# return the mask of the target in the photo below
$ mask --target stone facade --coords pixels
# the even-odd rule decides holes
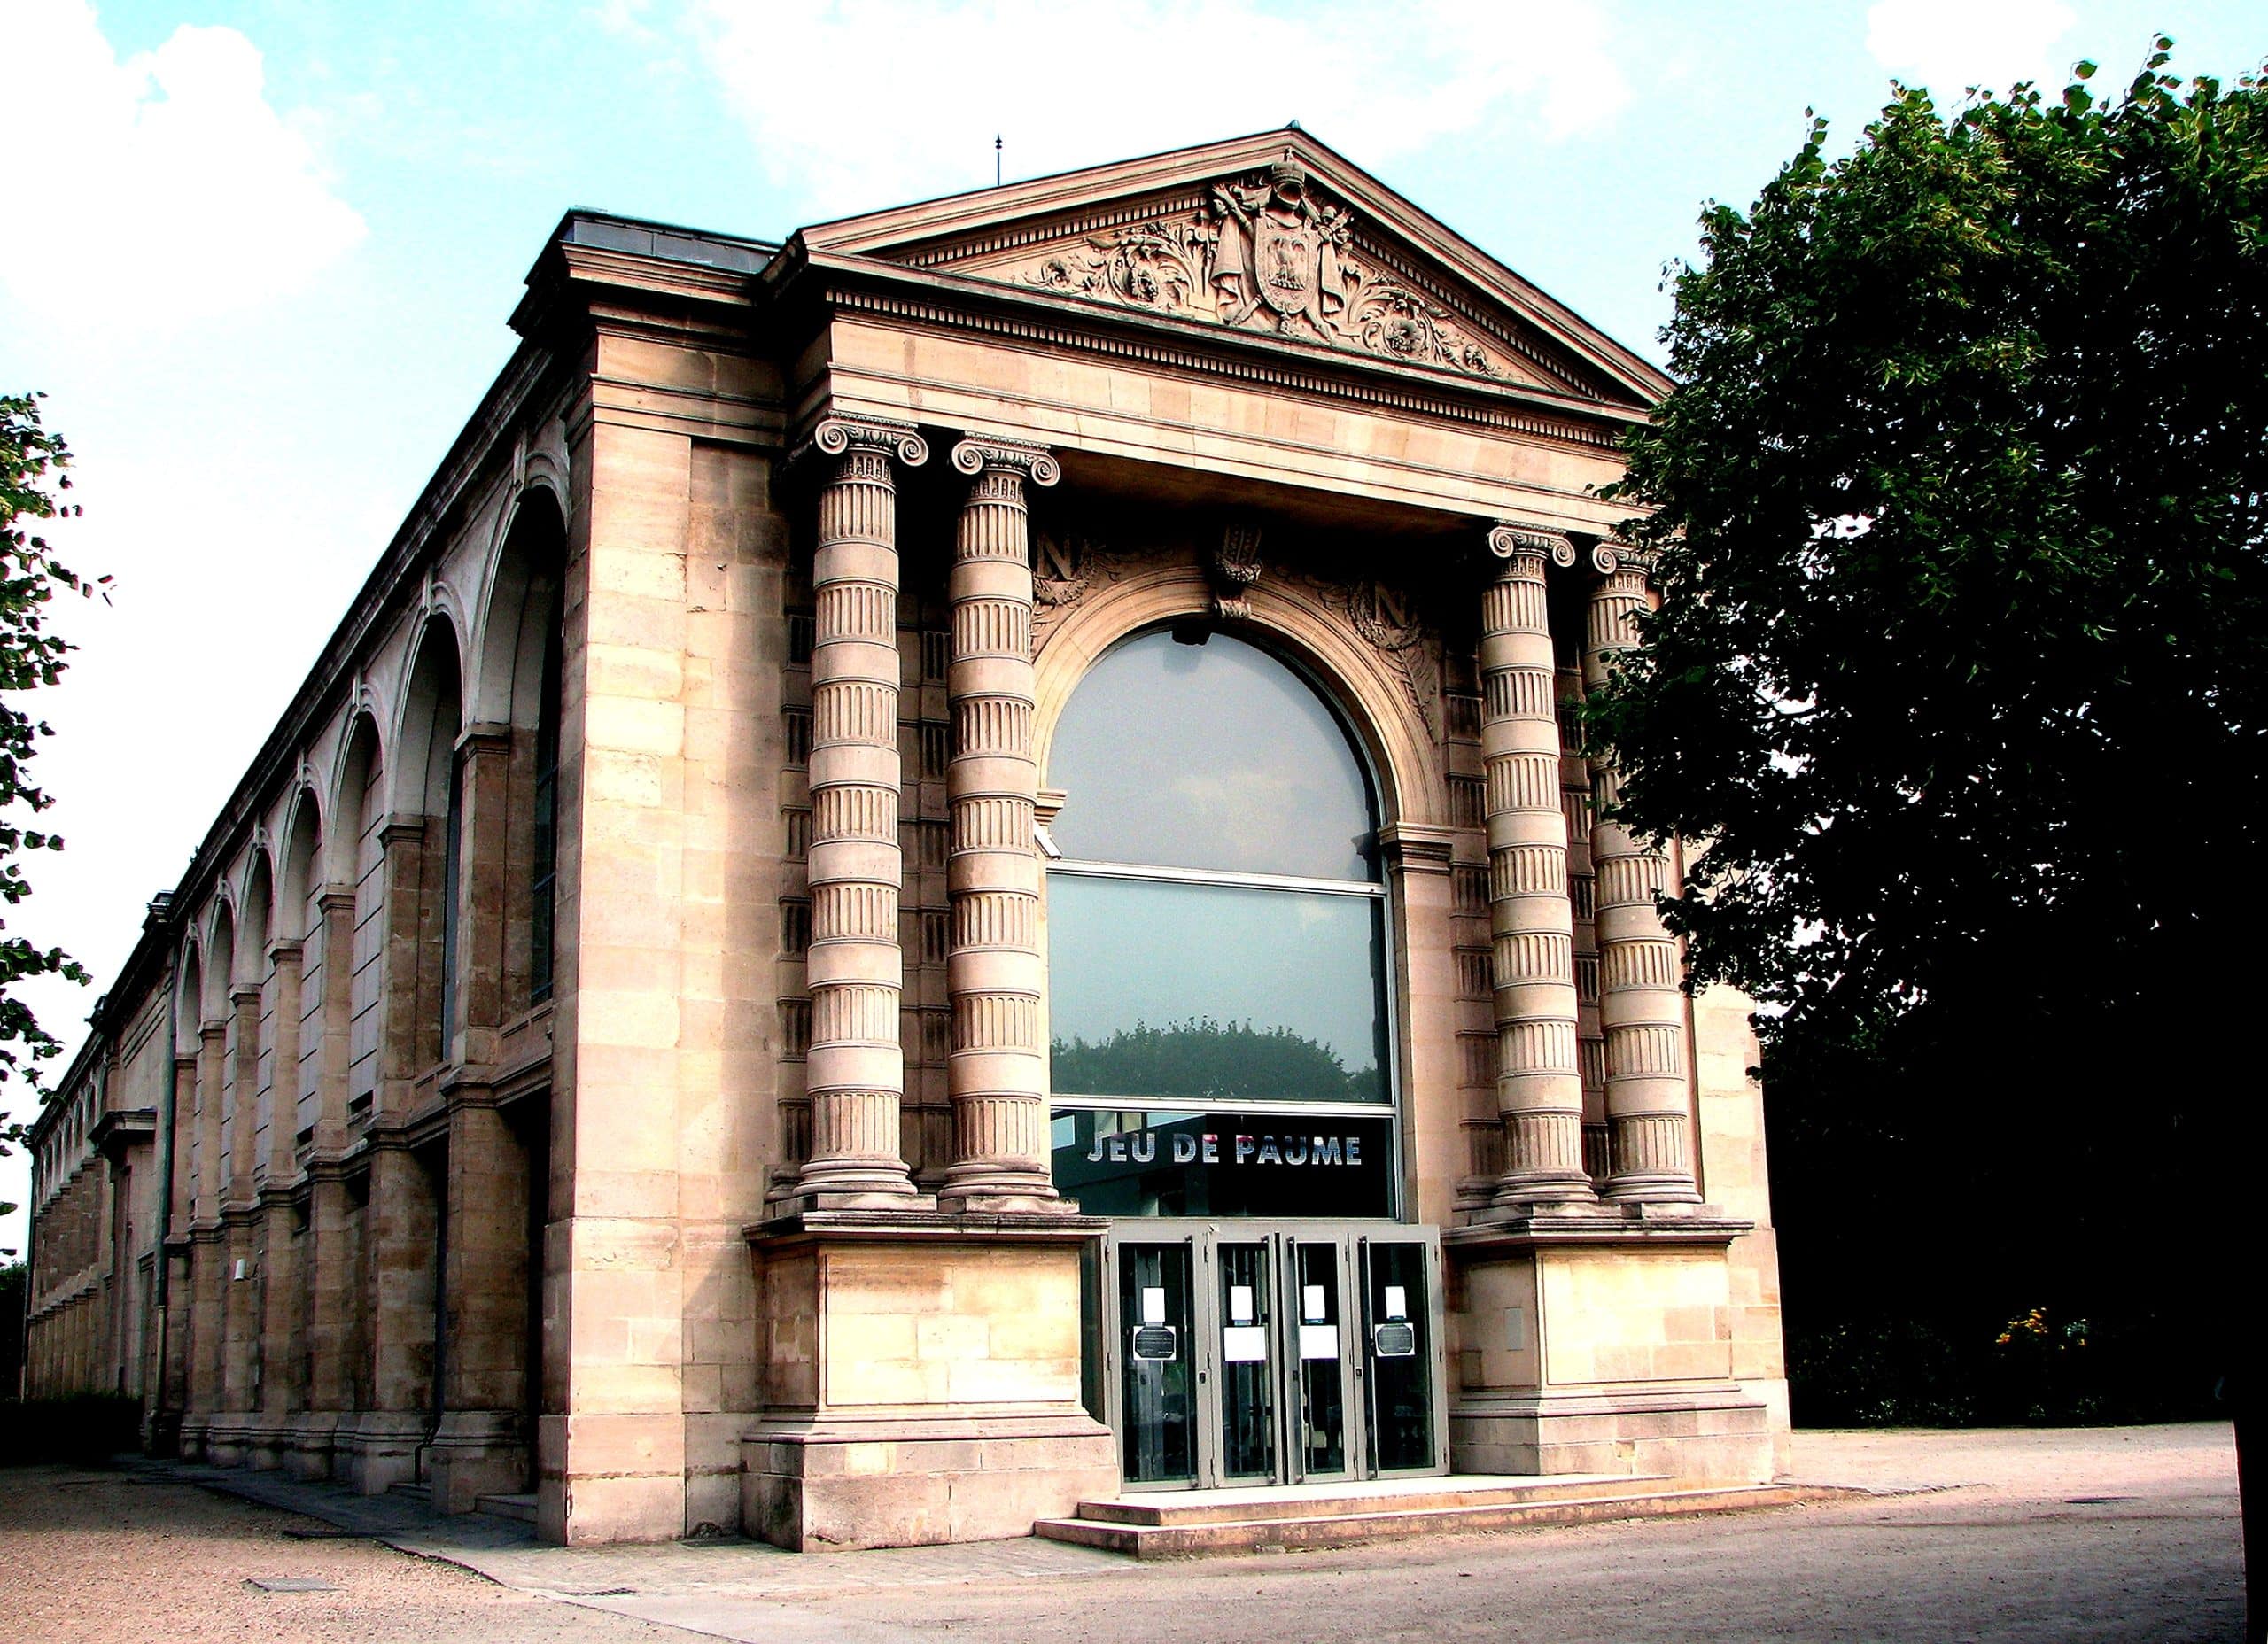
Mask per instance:
[[[816,226],[777,245],[572,213],[542,251],[513,322],[523,340],[144,935],[37,1130],[29,1392],[115,1388],[143,1399],[152,1446],[379,1489],[421,1482],[447,1511],[532,1491],[543,1533],[570,1543],[740,1530],[796,1547],[1009,1536],[1122,1482],[1100,1359],[1121,1323],[1094,1276],[1114,1225],[1059,1187],[1049,1060],[1050,744],[1083,678],[1122,640],[1155,629],[1233,634],[1293,666],[1343,722],[1374,782],[1396,1223],[1440,1231],[1438,1469],[1762,1479],[1776,1470],[1787,1426],[1759,1107],[1743,1001],[1685,995],[1652,896],[1674,885],[1674,855],[1594,817],[1613,784],[1570,730],[1648,589],[1596,491],[1665,383],[1654,370],[1304,134],[1291,130]]]

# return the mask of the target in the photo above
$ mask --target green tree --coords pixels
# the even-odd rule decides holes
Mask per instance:
[[[89,593],[108,586],[109,578],[85,582],[55,558],[46,540],[31,528],[45,520],[77,515],[79,508],[58,495],[69,488],[70,453],[63,438],[42,427],[37,395],[0,396],[0,908],[15,909],[31,892],[22,853],[62,849],[62,838],[27,823],[53,802],[30,778],[29,766],[50,725],[27,715],[20,704],[24,693],[58,682],[73,646],[50,629],[48,611],[58,588]],[[38,1065],[61,1049],[17,990],[25,980],[56,973],[84,985],[88,974],[58,948],[38,946],[0,919],[0,1088],[17,1081],[39,1092]],[[22,1143],[27,1126],[0,1113],[0,1154]]]
[[[2249,1372],[2224,1259],[2256,1248],[2239,1209],[2260,1128],[2255,1029],[2263,979],[2253,874],[2268,828],[2268,96],[2257,79],[2179,81],[2165,39],[2123,94],[2098,101],[2086,63],[2059,97],[2027,87],[1948,112],[1902,87],[1850,155],[1830,161],[1823,121],[1750,209],[1706,208],[1698,262],[1678,269],[1668,344],[1677,386],[1629,446],[1627,535],[1654,556],[1662,598],[1627,665],[1591,708],[1593,733],[1619,763],[1621,815],[1640,830],[1702,841],[1670,915],[1698,982],[1733,982],[1757,997],[1773,1105],[1840,1138],[1832,1182],[1775,1158],[1775,1193],[1817,1207],[1829,1248],[1906,1268],[1915,1293],[1959,1294],[2003,1323],[2050,1298],[1984,1295],[1993,1282],[2117,1292]],[[2136,1215],[2179,1214],[2178,1249],[2135,1236]]]
[[[1161,1029],[1141,1022],[1098,1043],[1057,1039],[1052,1048],[1052,1081],[1057,1090],[1111,1095],[1190,1097],[1224,1102],[1260,1099],[1331,1100],[1370,1096],[1377,1076],[1371,1067],[1350,1073],[1329,1047],[1281,1026],[1259,1030],[1247,1021],[1223,1023],[1207,1017],[1170,1023]]]

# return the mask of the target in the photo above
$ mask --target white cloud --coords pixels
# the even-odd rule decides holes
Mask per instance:
[[[710,63],[773,176],[819,215],[873,209],[914,198],[990,184],[994,135],[1005,136],[1007,176],[1030,176],[1280,126],[1293,119],[1359,160],[1389,160],[1515,112],[1556,142],[1603,128],[1630,98],[1599,0],[1412,0],[1388,12],[1364,4],[1305,5],[1287,13],[1246,0],[1122,0],[1107,7],[1035,0],[978,0],[951,11],[917,0],[843,0],[785,5],[759,0],[692,0]]]
[[[2019,81],[2031,81],[2054,90],[2062,88],[2071,60],[2055,48],[2077,21],[2073,12],[2057,0],[1881,0],[1868,11],[1868,50],[1883,67],[1910,84],[1927,86],[1941,106],[1955,105],[1970,85],[2004,91]]]
[[[0,266],[0,284],[35,314],[132,330],[155,329],[258,305],[293,291],[365,237],[363,220],[333,192],[310,143],[266,101],[261,53],[232,28],[181,27],[158,49],[120,63],[86,0],[12,0],[0,7],[0,99],[14,136],[21,226]]]

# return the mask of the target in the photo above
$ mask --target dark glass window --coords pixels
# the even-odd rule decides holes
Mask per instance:
[[[1304,679],[1261,648],[1223,635],[1189,646],[1161,632],[1138,637],[1110,651],[1089,671],[1068,705],[1050,751],[1049,785],[1070,795],[1053,834],[1066,858],[1348,880],[1373,880],[1376,817],[1366,772],[1338,717]]]
[[[1073,1109],[1058,1114],[1058,1183],[1069,1192],[1128,1174],[1086,1156],[1097,1147],[1095,1126],[1062,1122],[1107,1110],[1148,1110],[1152,1125],[1172,1124],[1175,1113],[1251,1113],[1274,1105],[1389,1105],[1386,900],[1376,862],[1377,803],[1363,763],[1333,710],[1294,670],[1258,647],[1223,634],[1189,646],[1161,632],[1138,636],[1103,656],[1073,694],[1050,748],[1048,786],[1065,790],[1047,889],[1052,1090]],[[1161,1209],[1177,1195],[1150,1186],[1138,1198]],[[1382,1171],[1390,1155],[1382,1136],[1371,1144]],[[1217,1183],[1200,1197],[1219,1201],[1228,1188]],[[1104,1214],[1128,1213],[1114,1198]]]

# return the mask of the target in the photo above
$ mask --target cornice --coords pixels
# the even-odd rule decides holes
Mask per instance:
[[[1581,363],[1650,404],[1673,386],[1664,373],[1311,134],[1293,126],[809,226],[797,236],[812,252],[889,253],[897,259],[928,260],[953,253],[952,246],[995,237],[1010,246],[1027,221],[1052,217],[1048,230],[1058,233],[1065,218],[1095,219],[1128,207],[1138,195],[1152,213],[1161,197],[1203,193],[1223,176],[1269,166],[1289,151],[1312,176],[1379,228],[1378,249],[1389,252],[1393,242],[1448,268],[1503,303],[1516,316]]]
[[[1121,360],[1138,360],[1200,375],[1429,416],[1593,450],[1615,451],[1625,429],[1644,423],[1645,414],[1636,408],[1491,380],[1464,377],[1252,332],[1231,332],[1202,322],[1119,308],[971,276],[938,274],[868,259],[813,253],[806,277],[824,281],[823,299],[836,312],[873,314],[949,331],[970,332]]]

